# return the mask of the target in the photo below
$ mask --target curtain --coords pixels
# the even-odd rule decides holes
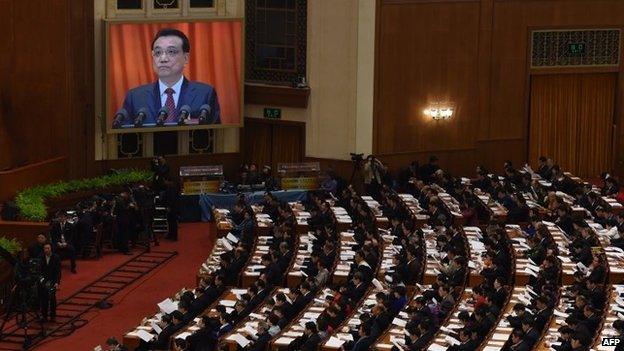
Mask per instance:
[[[109,92],[108,113],[111,120],[114,112],[122,105],[125,94],[128,89],[141,85],[155,82],[157,78],[152,69],[151,42],[159,29],[167,27],[179,29],[186,34],[189,39],[191,48],[189,62],[183,74],[190,80],[208,83],[217,90],[221,111],[221,120],[223,124],[237,124],[241,121],[242,37],[242,23],[238,21],[221,21],[219,22],[168,23],[111,24],[109,28],[108,45],[108,86]]]
[[[543,155],[551,158],[564,169],[582,177],[595,176],[611,168],[613,116],[615,89],[615,74],[560,74],[558,75],[532,75],[531,88],[529,146],[529,159],[533,162]]]

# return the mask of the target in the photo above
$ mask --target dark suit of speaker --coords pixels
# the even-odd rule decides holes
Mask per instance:
[[[191,106],[191,119],[199,119],[201,106],[206,105],[210,106],[210,113],[206,124],[220,124],[220,109],[216,90],[211,86],[204,83],[189,81],[184,77],[176,109],[185,105]],[[128,113],[130,119],[122,122],[123,125],[134,124],[134,119],[141,108],[147,108],[147,115],[143,123],[145,126],[155,125],[159,110],[162,108],[161,93],[158,80],[156,82],[140,86],[132,89],[127,92],[124,100],[123,107]]]

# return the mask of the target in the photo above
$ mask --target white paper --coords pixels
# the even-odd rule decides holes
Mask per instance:
[[[231,307],[235,306],[236,302],[237,301],[229,300],[222,300],[221,299],[220,304],[227,307]]]
[[[180,339],[184,340],[189,336],[193,334],[189,332],[184,332],[182,333],[181,333],[174,338],[176,339]]]
[[[251,343],[251,341],[246,338],[242,335],[237,333],[235,333],[231,335],[226,339],[231,340],[237,342],[238,344],[239,345],[244,348],[245,347]]]
[[[176,310],[177,310],[177,303],[173,301],[169,298],[168,298],[157,304],[159,305],[158,306],[163,313],[169,314]]]
[[[153,330],[158,334],[160,334],[162,330],[162,328],[156,323],[152,321],[150,324]]]
[[[339,348],[346,342],[342,340],[335,337],[331,336],[329,340],[326,342],[325,346],[328,347],[335,348]]]
[[[235,244],[238,243],[239,240],[234,235],[230,233],[228,233],[226,237],[229,241]]]
[[[143,341],[148,342],[154,338],[154,335],[144,330],[137,330],[136,333],[137,336],[143,340]]]
[[[392,324],[396,325],[400,327],[405,327],[407,323],[407,322],[399,318],[394,318],[394,321],[393,319]]]

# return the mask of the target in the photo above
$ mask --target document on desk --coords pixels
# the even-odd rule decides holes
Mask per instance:
[[[407,323],[406,321],[399,318],[394,318],[392,322],[392,324],[396,325],[400,327],[405,327]]]
[[[375,287],[377,290],[382,291],[384,290],[383,286],[379,281],[378,279],[374,278],[372,281],[372,283]]]
[[[335,348],[339,348],[346,342],[342,340],[335,337],[331,336],[329,340],[327,341],[325,345],[326,347]]]
[[[228,240],[234,244],[237,244],[239,240],[238,238],[231,233],[228,233],[226,237]]]
[[[235,306],[236,302],[237,301],[229,300],[222,300],[221,299],[220,304],[227,307],[231,307]]]
[[[294,338],[284,337],[280,337],[274,342],[277,344],[284,345],[288,345],[291,343],[295,340]]]
[[[172,300],[168,298],[157,304],[159,305],[158,306],[163,313],[169,314],[176,310],[177,310],[177,303]]]
[[[147,342],[151,341],[154,337],[152,334],[144,330],[137,330],[136,335],[144,341]]]
[[[152,324],[150,324],[153,330],[158,334],[160,334],[162,330],[162,329],[157,323],[153,322],[150,323]]]
[[[229,340],[234,341],[243,348],[250,344],[252,342],[246,338],[242,335],[237,333],[235,333],[226,338]]]
[[[193,334],[189,332],[184,332],[182,333],[181,333],[174,338],[176,339],[180,339],[184,340],[189,336]]]
[[[436,344],[437,343],[433,343],[429,346],[428,351],[446,351],[447,349],[447,347]]]

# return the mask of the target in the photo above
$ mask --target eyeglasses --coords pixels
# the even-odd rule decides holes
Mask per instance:
[[[173,57],[177,56],[180,52],[180,50],[172,48],[169,48],[165,50],[160,49],[156,49],[152,51],[152,56],[155,58],[159,58],[163,53],[166,54],[167,57]]]

